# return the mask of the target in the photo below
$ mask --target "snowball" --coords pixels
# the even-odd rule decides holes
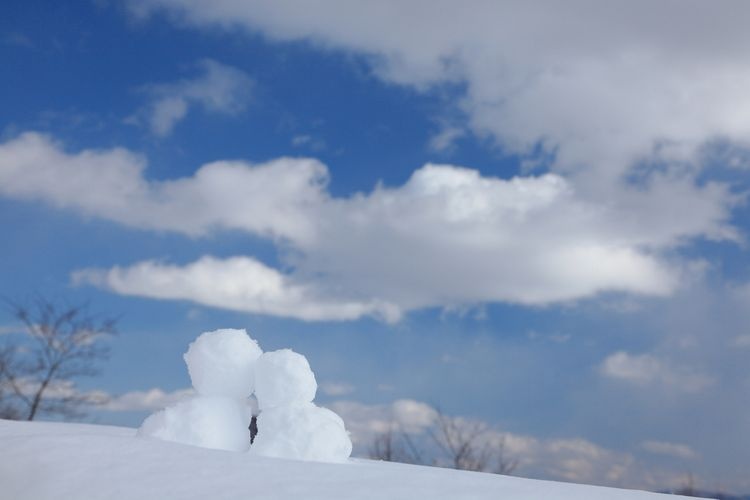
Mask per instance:
[[[352,444],[341,418],[333,412],[310,403],[276,407],[263,410],[258,418],[258,434],[251,448],[251,453],[264,456],[315,461],[338,462],[345,461],[351,454]]]
[[[317,388],[316,380],[305,356],[287,349],[264,353],[258,360],[256,364],[256,382],[255,393],[261,410],[273,407],[291,404],[308,403],[313,401]]]
[[[250,417],[245,401],[222,397],[195,396],[153,414],[146,419],[138,430],[137,435],[150,437],[208,448],[235,451],[246,451],[250,445],[250,433],[248,428]]]
[[[262,352],[256,341],[250,338],[244,329],[221,329],[204,333],[191,343],[184,357],[194,387],[200,394],[208,396],[224,396],[234,398],[246,398],[254,391],[254,365]]]

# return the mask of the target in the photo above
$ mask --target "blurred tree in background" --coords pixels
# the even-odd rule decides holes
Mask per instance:
[[[41,297],[37,297],[27,305],[5,300],[9,311],[18,323],[18,331],[8,331],[0,336],[0,418],[32,420],[42,415],[70,418],[83,416],[82,408],[88,404],[96,403],[96,393],[83,393],[78,390],[75,383],[80,377],[89,377],[99,374],[98,364],[109,357],[109,348],[106,341],[116,333],[116,319],[108,318],[101,319],[89,313],[87,305],[67,306],[61,307]]]

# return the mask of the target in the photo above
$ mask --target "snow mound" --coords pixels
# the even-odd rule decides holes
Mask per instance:
[[[148,417],[138,430],[137,435],[149,437],[207,448],[235,451],[246,451],[250,445],[250,435],[247,423],[250,417],[245,404],[241,401],[229,398],[220,397],[196,396],[157,412]]]
[[[246,398],[253,392],[255,383],[254,366],[255,361],[261,356],[262,352],[256,341],[250,338],[244,329],[221,329],[204,333],[191,343],[184,357],[193,386],[199,394],[207,396],[221,396],[233,398]]]
[[[253,392],[259,408],[258,435],[252,447],[253,454],[283,458],[335,462],[345,461],[351,454],[352,444],[341,418],[330,410],[320,408],[312,403],[317,390],[315,377],[306,358],[301,354],[285,349],[264,354],[255,340],[251,339],[244,330],[222,329],[204,333],[191,343],[184,357],[197,395],[153,414],[146,419],[138,431],[137,435],[208,448],[232,451],[246,451],[252,446],[249,428],[254,400],[250,397]]]
[[[258,418],[259,433],[250,451],[261,456],[330,462],[340,462],[351,456],[352,444],[345,429],[343,420],[335,413],[327,409],[318,407],[311,402],[299,405],[282,406],[265,409]]]
[[[683,497],[637,491],[526,479],[499,475],[367,460],[354,460],[338,464],[282,460],[245,453],[234,453],[181,445],[152,439],[135,439],[133,429],[103,426],[42,422],[15,422],[0,420],[0,498],[18,500],[98,499],[115,500],[154,500],[173,499],[188,500],[256,498],[271,500],[352,500],[412,500],[423,498],[438,500],[472,499],[477,500],[677,500]]]
[[[288,349],[283,349],[276,351],[264,353],[258,360],[256,367],[256,397],[261,410],[281,406],[299,403],[309,403],[313,401],[317,390],[317,384],[313,373],[305,356]]]

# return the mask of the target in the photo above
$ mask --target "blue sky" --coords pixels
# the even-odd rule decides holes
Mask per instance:
[[[747,97],[749,37],[736,12],[746,4],[696,5],[676,15],[672,2],[623,4],[479,2],[468,8],[457,2],[320,2],[313,12],[300,3],[229,0],[206,4],[180,0],[132,0],[120,2],[6,2],[0,10],[0,225],[5,236],[0,255],[0,294],[22,300],[36,293],[68,302],[90,301],[95,311],[122,316],[111,359],[97,379],[82,380],[80,390],[104,390],[121,403],[93,413],[96,421],[136,426],[152,407],[190,384],[180,355],[197,333],[222,327],[246,328],[265,350],[290,347],[307,355],[322,387],[318,399],[336,409],[360,433],[361,452],[376,422],[393,414],[399,400],[487,422],[514,437],[522,475],[653,488],[676,486],[691,472],[703,487],[750,491],[745,471],[750,458],[748,309],[750,292],[747,257],[750,102]],[[162,390],[165,398],[142,402],[141,391]]]

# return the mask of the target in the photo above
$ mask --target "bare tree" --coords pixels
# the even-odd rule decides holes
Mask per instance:
[[[404,463],[417,464],[422,463],[421,454],[408,434],[398,429],[396,424],[392,423],[387,430],[375,436],[369,451],[369,456],[371,459]]]
[[[36,298],[30,307],[8,302],[9,309],[14,317],[23,325],[23,335],[4,335],[0,347],[0,411],[5,418],[33,420],[41,414],[58,415],[68,418],[82,416],[80,409],[82,405],[92,402],[92,396],[76,391],[75,380],[81,377],[93,376],[99,373],[97,364],[109,356],[109,347],[102,341],[116,333],[116,319],[99,319],[89,313],[86,305],[59,308],[53,303],[42,298]]]
[[[397,462],[433,465],[463,470],[487,472],[502,474],[511,474],[517,467],[519,460],[507,457],[505,442],[505,436],[493,431],[484,423],[455,417],[449,417],[438,410],[433,424],[426,432],[429,447],[434,453],[426,453],[419,450],[411,436],[406,432],[399,430],[397,425],[391,425],[388,430],[375,436],[369,454],[370,458]],[[426,461],[422,458],[430,455],[433,459]]]
[[[505,437],[492,432],[485,423],[447,416],[438,409],[435,426],[429,432],[431,438],[444,455],[445,465],[455,469],[504,474],[511,474],[518,465],[518,460],[507,458],[505,447]]]
[[[20,415],[18,411],[9,401],[8,388],[4,382],[4,378],[2,374],[5,373],[6,367],[10,362],[12,350],[7,346],[0,346],[0,418],[14,420],[20,419]]]

